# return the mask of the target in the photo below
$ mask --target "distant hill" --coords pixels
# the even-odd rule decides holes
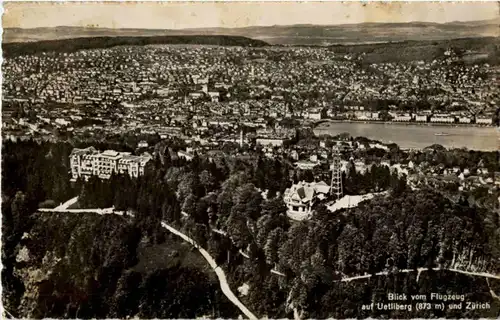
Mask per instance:
[[[361,59],[361,63],[369,63],[399,62],[420,60],[429,61],[443,57],[445,51],[451,48],[464,53],[463,61],[468,63],[487,62],[493,65],[500,65],[500,37],[479,37],[477,38],[463,38],[459,39],[408,41],[377,43],[339,44],[323,46],[338,54],[353,54]],[[182,36],[150,36],[122,37],[88,37],[68,39],[31,42],[7,43],[2,44],[3,53],[5,57],[44,52],[72,52],[83,49],[107,48],[124,45],[177,44],[237,46],[256,47],[270,46],[266,42],[239,36],[193,35],[186,35]],[[312,46],[310,45],[297,45],[301,46]]]
[[[91,37],[41,41],[35,42],[25,42],[3,43],[2,46],[4,56],[12,56],[42,52],[72,52],[83,49],[108,48],[123,45],[140,45],[163,44],[188,44],[211,45],[238,46],[248,46],[259,47],[268,45],[266,42],[239,36],[200,35],[184,35],[182,36],[140,36],[132,37],[128,36],[124,37]]]
[[[116,29],[81,27],[36,28],[32,29],[8,28],[4,29],[3,42],[25,42],[87,37],[110,37],[125,36],[129,37],[144,36],[200,35],[219,35],[242,36],[265,41],[270,44],[295,45],[321,45],[393,42],[413,40],[417,41],[426,40],[441,40],[458,38],[481,37],[500,37],[500,18],[491,20],[463,22],[437,23],[418,22],[402,23],[372,23],[333,25],[305,25],[271,26],[256,26],[241,28],[214,28],[173,30],[147,29]]]
[[[378,63],[393,62],[412,61],[419,60],[428,61],[443,57],[444,52],[450,48],[462,53],[462,61],[468,63],[473,63],[481,61],[496,65],[500,64],[500,37],[479,37],[477,38],[467,38],[443,40],[408,41],[372,44],[346,45],[333,45],[328,47],[336,53],[349,54],[362,54],[362,61],[365,63]]]
[[[256,39],[264,40],[269,43],[273,44],[296,45],[321,45],[344,44],[383,43],[388,42],[434,40],[443,40],[459,38],[482,37],[500,37],[499,20],[494,20],[463,22],[455,22],[442,24],[421,22],[401,23],[370,23],[335,25],[298,25],[284,26],[252,27],[237,29],[226,29],[218,28],[202,30],[207,34],[218,34],[223,33],[227,34],[242,35]]]

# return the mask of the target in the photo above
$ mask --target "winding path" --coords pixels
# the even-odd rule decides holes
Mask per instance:
[[[198,249],[199,251],[207,261],[215,272],[219,280],[221,288],[223,292],[229,300],[239,308],[249,319],[253,319],[257,320],[258,318],[241,303],[231,290],[227,281],[224,271],[217,265],[215,261],[206,250],[202,248],[192,239],[183,233],[177,230],[169,225],[165,222],[161,222],[161,225],[172,233],[180,237],[187,242],[188,242]]]
[[[500,279],[500,275],[495,275],[483,272],[471,272],[457,269],[447,268],[432,268],[432,270],[437,271],[441,270],[445,271],[449,271],[473,276],[477,276],[495,279]],[[363,275],[345,278],[339,280],[335,280],[335,282],[348,282],[360,279],[364,279],[369,278],[373,276],[372,274],[366,274],[368,275]],[[419,268],[417,269],[402,269],[397,271],[397,273],[406,273],[418,271],[419,276],[421,272],[429,271],[429,268]],[[381,275],[388,275],[390,272],[385,271],[383,272],[379,272],[375,274],[376,276]]]

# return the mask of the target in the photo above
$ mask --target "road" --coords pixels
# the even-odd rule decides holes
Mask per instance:
[[[123,211],[117,211],[113,208],[115,207],[107,208],[82,209],[67,209],[72,205],[78,201],[78,197],[75,197],[62,204],[55,208],[42,208],[36,209],[40,212],[66,213],[93,213],[102,214],[112,214],[123,215]]]
[[[192,239],[183,233],[170,226],[166,222],[162,222],[161,225],[172,233],[180,237],[187,242],[195,246],[207,261],[215,272],[219,280],[221,288],[223,292],[230,301],[235,305],[250,319],[258,319],[252,312],[247,309],[245,305],[243,305],[232,291],[227,283],[227,279],[223,270],[217,265],[215,261],[206,250],[202,248]]]
[[[120,211],[115,211],[115,210],[112,206],[111,208],[97,209],[59,209],[55,208],[51,209],[39,208],[38,211],[41,212],[66,213],[88,213],[107,214],[118,214],[120,215],[124,213]]]
[[[500,275],[494,275],[489,273],[481,272],[471,272],[457,269],[441,268],[431,268],[435,271],[444,270],[452,272],[464,274],[472,276],[476,276],[495,279],[500,279]],[[345,278],[339,280],[335,280],[335,282],[348,282],[360,279],[365,279],[374,276],[368,273],[367,275],[363,275]],[[417,269],[402,269],[397,271],[397,273],[406,273],[418,271],[419,276],[421,272],[429,271],[429,268],[419,268]],[[379,272],[374,275],[387,275],[390,274],[387,271],[383,272]]]
[[[57,209],[64,210],[66,209],[77,202],[78,198],[78,196],[75,197],[67,201],[56,208]]]

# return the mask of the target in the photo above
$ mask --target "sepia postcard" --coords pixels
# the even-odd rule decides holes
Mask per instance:
[[[2,243],[1,312],[4,319],[353,319],[500,318],[500,6],[498,2],[323,2],[319,1],[215,2],[62,2],[4,2],[2,19],[1,114],[1,185]]]

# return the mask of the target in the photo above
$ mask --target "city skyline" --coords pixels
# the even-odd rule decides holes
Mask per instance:
[[[301,24],[332,25],[370,23],[400,23],[415,22],[446,23],[456,21],[474,21],[495,19],[499,17],[498,2],[462,2],[458,3],[446,2],[415,2],[407,3],[395,2],[389,3],[375,2],[371,3],[353,2],[232,2],[221,3],[217,2],[158,2],[126,3],[110,2],[100,3],[96,2],[30,3],[9,2],[4,4],[3,28],[33,28],[66,26],[73,27],[159,29],[222,28],[241,28],[255,26],[291,25]]]

